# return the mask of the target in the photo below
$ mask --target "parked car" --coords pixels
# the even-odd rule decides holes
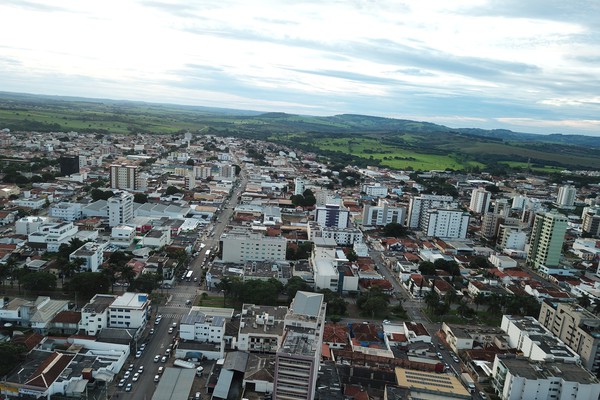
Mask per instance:
[[[128,369],[127,367],[127,371],[133,371],[134,367],[135,368],[134,364],[129,364]]]
[[[128,392],[130,392],[132,389],[132,384],[130,383],[129,382],[125,388],[125,391]]]
[[[124,386],[126,381],[125,379],[121,379],[118,384],[118,387],[122,387]]]
[[[142,343],[139,348],[140,351],[144,351],[146,347],[146,344],[144,343]]]
[[[153,328],[151,328],[149,332],[150,335],[153,335],[155,333],[155,329]]]
[[[133,376],[132,379],[133,382],[137,382],[140,376],[140,374],[136,372]]]
[[[135,355],[135,358],[140,358],[142,354],[142,351],[140,350],[138,350]]]
[[[124,375],[123,379],[127,380],[131,375],[130,371],[126,371]]]
[[[160,358],[160,355],[156,355],[154,358],[154,362],[159,362]]]
[[[168,334],[172,334],[174,330],[174,328],[173,327],[169,327],[168,332]]]
[[[138,372],[139,374],[143,373],[144,369],[144,366],[143,365],[138,368]]]
[[[162,356],[161,361],[162,363],[166,363],[167,361],[167,356]]]
[[[160,375],[155,375],[154,378],[154,382],[159,382],[160,378]]]
[[[160,366],[158,369],[158,374],[161,375],[164,371],[164,367]]]

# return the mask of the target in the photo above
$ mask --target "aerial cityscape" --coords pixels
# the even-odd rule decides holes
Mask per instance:
[[[0,399],[96,400],[105,399],[160,400],[600,400],[600,137],[599,100],[600,4],[587,0],[573,4],[553,0],[359,1],[298,1],[180,0],[99,2],[10,0],[0,3],[0,301]]]

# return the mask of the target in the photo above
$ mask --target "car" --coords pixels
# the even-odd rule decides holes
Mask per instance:
[[[185,304],[188,305],[190,305],[192,303],[191,300],[187,299],[189,300],[186,300]]]
[[[168,358],[169,357],[171,353],[171,349],[170,347],[165,350],[165,354]]]
[[[162,319],[162,314],[159,314],[155,317],[158,319]]]
[[[127,380],[130,376],[131,375],[130,371],[126,371],[123,377],[123,379]]]
[[[160,323],[161,319],[157,318],[154,323],[156,325],[158,325]]]
[[[146,347],[146,344],[144,343],[140,345],[139,349],[140,351],[144,351]]]
[[[441,350],[445,350],[445,348],[443,344],[439,343],[438,346],[439,349]]]
[[[132,383],[128,383],[126,387],[125,386],[125,391],[128,392],[130,392],[132,389]]]
[[[155,375],[154,378],[154,382],[159,382],[160,378],[160,375]]]
[[[158,374],[161,375],[164,371],[164,367],[160,366],[158,369]]]
[[[484,391],[480,391],[479,394],[479,396],[483,399],[487,399],[487,396],[485,392]]]
[[[153,335],[155,333],[155,329],[153,328],[151,328],[149,332],[150,335]]]
[[[134,364],[129,364],[128,369],[127,367],[127,371],[131,371],[135,368]]]
[[[167,361],[167,356],[163,356],[161,359],[161,361],[162,363],[166,363]]]
[[[159,362],[160,358],[160,355],[155,355],[154,360],[154,362]]]
[[[456,357],[452,357],[453,361],[456,363],[460,363],[460,360]]]
[[[201,392],[196,392],[194,398],[195,399],[201,399]]]
[[[138,368],[138,372],[139,374],[143,373],[144,369],[144,366],[143,365]]]
[[[387,320],[383,320],[382,323],[385,324],[389,324],[390,322],[390,321],[386,319]]]
[[[436,353],[436,354],[439,359],[443,359],[443,357],[441,353],[439,352]]]
[[[169,327],[168,332],[168,334],[172,334],[174,330],[173,327]]]
[[[118,383],[118,387],[122,387],[124,386],[126,381],[125,379],[121,379]]]
[[[173,322],[172,325],[173,328],[177,328],[178,326],[177,322]]]
[[[133,376],[132,379],[133,382],[137,382],[140,376],[140,374],[136,372]]]
[[[135,358],[140,358],[142,354],[142,351],[140,350],[138,350],[135,355]]]

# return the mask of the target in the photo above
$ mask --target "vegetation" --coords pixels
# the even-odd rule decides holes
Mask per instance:
[[[9,342],[2,342],[0,345],[0,359],[3,361],[0,364],[0,376],[5,376],[11,372],[24,358],[27,351],[27,349],[24,345],[16,344]]]
[[[356,304],[363,315],[373,318],[377,316],[383,317],[388,315],[391,296],[383,292],[381,288],[375,286],[361,293],[357,299]]]

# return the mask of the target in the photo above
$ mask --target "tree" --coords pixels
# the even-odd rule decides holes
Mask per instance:
[[[357,307],[361,310],[364,315],[369,315],[373,318],[377,315],[387,315],[390,300],[390,296],[382,291],[380,287],[375,286],[364,292],[362,292],[359,296],[356,302]]]
[[[107,200],[112,197],[114,196],[114,192],[107,190],[106,191],[95,188],[91,190],[90,194],[91,196],[93,201],[103,200]]]
[[[288,302],[291,302],[295,295],[297,291],[312,291],[311,287],[308,284],[305,280],[298,276],[294,276],[290,278],[285,286],[285,291],[288,296]]]
[[[486,303],[487,301],[487,297],[481,293],[478,293],[473,300],[473,301],[476,306],[476,310],[478,310],[479,305],[482,305]]]
[[[588,295],[586,294],[584,294],[578,298],[578,303],[581,307],[586,308],[590,306],[591,305],[591,301]]]
[[[148,293],[150,293],[159,287],[160,282],[162,281],[162,277],[155,273],[145,273],[140,275],[130,284],[129,291]]]
[[[21,281],[24,288],[32,292],[46,292],[54,290],[56,288],[57,280],[55,275],[49,272],[30,272],[22,277]]]
[[[110,282],[107,276],[99,272],[83,272],[75,275],[68,283],[68,289],[72,292],[74,292],[84,298],[90,298],[97,293],[109,293]]]
[[[148,196],[144,193],[135,193],[134,196],[134,201],[135,203],[144,204],[148,202]]]
[[[2,361],[0,364],[0,376],[5,376],[9,374],[17,365],[21,363],[28,349],[23,345],[10,342],[2,342],[0,345],[0,358]]]
[[[434,264],[428,261],[422,261],[419,265],[419,271],[420,271],[422,275],[435,275],[435,268]]]
[[[346,257],[350,262],[354,262],[358,260],[358,256],[354,250],[355,249],[350,249],[346,255]]]
[[[469,267],[473,269],[486,269],[490,267],[490,265],[486,257],[481,256],[477,256],[473,258],[469,264]]]
[[[440,303],[440,299],[438,293],[433,290],[431,290],[425,295],[424,300],[427,306],[427,310],[433,311],[438,304]]]
[[[186,165],[190,166],[194,166],[195,164],[194,160],[190,158],[190,159],[187,160]]]
[[[389,223],[384,226],[383,231],[386,236],[394,237],[398,238],[399,237],[405,237],[406,235],[406,228],[402,225],[398,223],[392,222],[394,223]]]
[[[475,312],[472,308],[468,306],[468,304],[464,302],[460,302],[457,308],[457,310],[458,314],[466,318],[471,318],[474,316]]]
[[[165,191],[165,195],[169,196],[172,195],[177,194],[175,193],[180,193],[180,189],[174,186],[168,186],[166,190]]]

